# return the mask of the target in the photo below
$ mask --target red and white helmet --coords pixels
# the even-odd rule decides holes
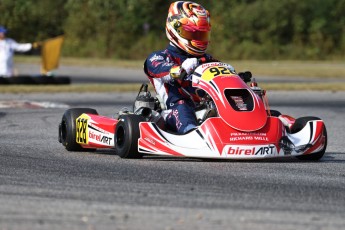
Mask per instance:
[[[210,20],[210,14],[205,8],[198,4],[193,2],[187,1],[178,1],[171,4],[169,10],[166,25],[166,33],[169,40],[175,45],[190,54],[194,56],[202,56],[205,52],[209,44],[211,27]]]

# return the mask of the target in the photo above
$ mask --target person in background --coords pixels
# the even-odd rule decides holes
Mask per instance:
[[[14,52],[26,52],[38,47],[38,43],[18,43],[14,40],[6,37],[7,29],[3,26],[0,25],[0,76],[5,77],[9,77],[13,76],[14,72],[13,67],[13,56]]]
[[[166,22],[166,35],[171,42],[165,50],[154,52],[148,56],[144,64],[144,70],[156,92],[165,103],[167,109],[171,109],[171,113],[166,117],[166,124],[169,129],[180,134],[186,133],[196,128],[197,124],[195,113],[195,103],[198,99],[194,89],[190,81],[184,78],[182,73],[191,74],[199,64],[199,57],[209,61],[218,61],[210,55],[205,53],[210,41],[211,24],[210,23],[210,14],[204,7],[196,3],[188,1],[178,1],[171,4],[169,10]],[[234,68],[229,65],[229,68]]]

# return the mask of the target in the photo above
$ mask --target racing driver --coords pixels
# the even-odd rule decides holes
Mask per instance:
[[[7,29],[3,26],[0,25],[0,76],[9,77],[13,76],[13,55],[15,51],[18,52],[25,52],[29,51],[34,48],[36,48],[40,45],[37,43],[18,43],[14,40],[10,38],[6,38]]]
[[[210,55],[205,53],[210,41],[210,34],[211,28],[209,12],[202,6],[196,3],[188,1],[178,1],[171,4],[169,10],[166,22],[166,34],[170,42],[168,46],[165,50],[154,52],[148,56],[144,64],[144,70],[155,89],[156,92],[164,102],[167,108],[172,110],[166,118],[167,128],[180,134],[183,134],[194,129],[197,125],[196,117],[194,112],[195,104],[199,99],[192,87],[191,81],[183,77],[191,74],[198,65],[198,59],[203,58],[208,61],[217,61]]]

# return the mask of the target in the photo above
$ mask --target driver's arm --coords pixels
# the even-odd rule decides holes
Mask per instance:
[[[151,78],[158,78],[164,82],[168,82],[172,79],[170,73],[171,69],[178,66],[176,63],[167,61],[167,56],[162,53],[152,53],[147,59],[145,62],[147,73]]]

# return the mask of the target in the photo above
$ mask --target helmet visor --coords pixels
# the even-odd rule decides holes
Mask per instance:
[[[210,39],[210,32],[209,28],[201,28],[196,26],[182,25],[177,30],[180,36],[188,40],[195,40],[199,41],[208,42]]]

